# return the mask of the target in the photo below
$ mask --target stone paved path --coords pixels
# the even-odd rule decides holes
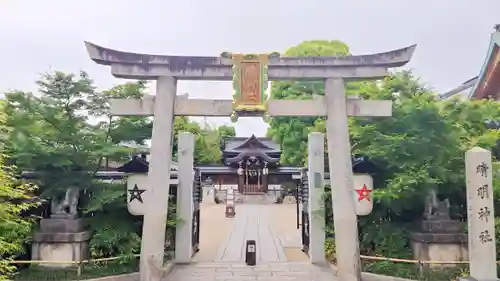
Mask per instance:
[[[264,262],[286,261],[287,260],[279,239],[277,235],[273,232],[269,212],[269,208],[265,205],[237,205],[236,210],[233,227],[226,243],[220,248],[216,261],[239,261],[244,262],[245,248],[245,244],[247,240],[256,240],[257,250],[257,263]]]
[[[176,265],[164,281],[193,281],[200,280],[213,281],[236,280],[267,280],[271,281],[286,280],[321,281],[327,281],[337,280],[329,266],[322,267],[308,263],[306,255],[300,252],[300,241],[294,241],[301,238],[296,227],[294,205],[236,205],[236,217],[228,220],[224,216],[223,205],[214,205],[208,204],[202,207],[201,237],[200,252],[194,257],[192,265]],[[247,239],[257,240],[257,266],[247,266],[244,262],[244,247]],[[293,248],[304,257],[290,259],[290,255],[286,255],[283,246]]]
[[[219,250],[226,242],[227,238],[230,234],[235,220],[225,218],[224,209],[224,205],[218,204],[202,203],[201,206],[200,239],[200,251],[193,257],[193,261],[198,262],[211,262],[216,260]]]
[[[243,263],[217,262],[212,263],[195,263],[188,265],[176,266],[168,276],[167,281],[214,281],[235,280],[282,281],[331,281],[338,280],[329,267],[318,266],[302,262],[274,262],[261,263],[251,267]]]

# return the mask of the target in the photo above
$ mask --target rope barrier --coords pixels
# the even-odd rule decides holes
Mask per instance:
[[[141,256],[138,254],[134,255],[128,256],[108,257],[108,258],[93,259],[78,261],[49,261],[33,260],[27,261],[19,260],[7,261],[7,263],[12,264],[65,264],[86,264],[99,262],[106,261],[110,261],[133,257],[135,258]]]
[[[138,254],[133,255],[129,256],[107,257],[109,258],[92,259],[79,261],[50,261],[32,260],[28,261],[24,260],[19,260],[7,261],[7,263],[12,264],[39,264],[43,263],[48,264],[86,264],[99,262],[106,261],[110,261],[133,257],[135,258],[141,256]],[[360,255],[360,258],[365,260],[384,261],[399,262],[403,263],[422,264],[469,264],[469,261],[423,261],[406,259],[396,258],[391,258],[378,256],[374,256]],[[500,264],[500,261],[497,261],[497,264]]]
[[[85,264],[95,263],[100,262],[117,260],[125,258],[129,258],[133,257],[136,258],[140,256],[139,254],[134,254],[136,255],[126,256],[111,257],[105,258],[93,259],[78,261],[50,261],[32,260],[28,261],[24,260],[19,260],[7,261],[8,264],[78,264],[77,273],[80,277],[82,270],[81,266]],[[424,261],[407,259],[395,258],[391,258],[378,256],[374,256],[360,255],[360,258],[364,260],[379,261],[385,261],[405,263],[414,264],[418,264],[422,266],[426,264],[469,264],[469,261]],[[500,264],[500,261],[497,261],[497,264]]]
[[[469,264],[469,261],[424,261],[405,259],[395,258],[391,258],[376,256],[372,256],[360,255],[361,260],[362,259],[369,260],[388,261],[405,263],[422,264]],[[500,261],[497,261],[498,264],[500,264]]]
[[[76,272],[78,277],[82,276],[83,266],[85,264],[95,263],[107,261],[112,261],[127,258],[136,258],[140,256],[139,254],[134,254],[136,255],[125,256],[111,257],[105,258],[93,259],[78,261],[50,261],[32,260],[28,261],[24,260],[17,260],[7,261],[8,264],[72,264],[77,265],[76,268]]]

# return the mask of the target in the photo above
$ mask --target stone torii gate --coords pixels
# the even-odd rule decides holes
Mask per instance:
[[[219,57],[166,56],[124,52],[110,49],[86,42],[86,48],[91,59],[99,64],[110,66],[112,75],[118,78],[156,80],[156,95],[139,100],[112,100],[111,115],[135,115],[154,116],[150,162],[148,178],[151,201],[148,205],[144,217],[140,267],[141,281],[159,280],[158,276],[152,273],[155,267],[162,267],[169,188],[165,181],[168,177],[171,160],[173,116],[263,116],[327,116],[326,126],[329,155],[330,178],[333,188],[332,195],[336,240],[338,275],[341,281],[354,281],[360,279],[360,265],[357,220],[352,192],[353,182],[347,116],[392,116],[392,101],[372,101],[346,98],[344,86],[346,81],[381,78],[388,75],[388,68],[403,66],[410,60],[416,45],[405,48],[378,54],[340,57],[281,57],[277,54],[234,54],[224,53]],[[265,100],[265,90],[269,80],[322,80],[325,84],[325,96],[307,100]],[[233,80],[236,94],[233,100],[221,100],[176,98],[176,83],[178,79],[185,80]],[[311,262],[320,262],[325,259],[317,254],[323,252],[323,243],[315,243],[310,248]],[[311,231],[324,231],[310,226]],[[312,233],[312,237],[321,237]],[[318,202],[310,202],[317,206]]]

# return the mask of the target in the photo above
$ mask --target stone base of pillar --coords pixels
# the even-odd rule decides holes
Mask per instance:
[[[85,260],[89,258],[88,243],[91,237],[90,231],[84,230],[83,219],[63,219],[57,218],[55,219],[42,219],[40,226],[40,231],[35,233],[33,237],[32,250],[32,260],[47,261],[57,261],[58,263],[41,263],[38,265],[45,267],[55,267],[62,268],[75,266],[75,262]],[[61,261],[68,261],[68,263],[59,263]]]
[[[468,239],[467,234],[461,233],[462,223],[448,219],[438,220],[423,221],[421,225],[421,231],[411,233],[411,243],[415,259],[423,261],[456,261],[467,260],[468,256]],[[458,264],[430,264],[429,267],[435,268],[450,267],[456,267]]]

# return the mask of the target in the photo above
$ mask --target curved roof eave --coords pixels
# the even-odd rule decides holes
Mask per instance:
[[[254,156],[262,158],[265,161],[269,163],[276,163],[280,160],[277,158],[273,158],[269,156],[265,153],[260,151],[252,152],[248,151],[244,151],[234,157],[226,159],[227,164],[236,163],[244,159],[244,157]]]
[[[496,46],[500,47],[500,30],[496,30],[491,36],[490,43],[486,58],[484,62],[477,80],[474,86],[470,92],[469,91],[468,98],[470,99],[474,98],[474,94],[476,93],[477,87],[481,84],[488,69],[488,66],[492,58],[493,50],[494,52],[495,46]]]
[[[459,86],[449,91],[439,95],[439,98],[444,99],[449,98],[455,95],[459,94],[468,89],[471,89],[476,83],[478,79],[478,77],[477,76],[473,78],[468,80]]]

